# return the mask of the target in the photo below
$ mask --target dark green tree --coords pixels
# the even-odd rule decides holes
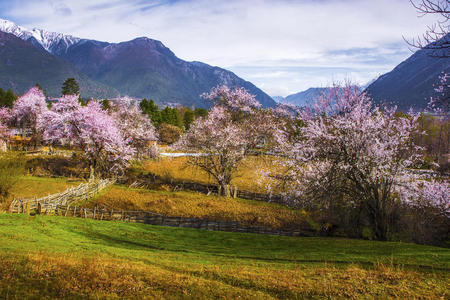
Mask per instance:
[[[175,126],[179,127],[180,129],[184,129],[184,124],[183,119],[178,109],[176,108],[171,108],[167,106],[161,112],[162,123],[166,123]]]
[[[195,115],[194,111],[190,109],[186,109],[184,113],[184,124],[185,130],[189,130],[190,126],[193,122],[195,119]]]
[[[158,128],[161,123],[162,119],[161,112],[159,109],[158,105],[156,105],[152,99],[150,101],[146,99],[143,99],[140,103],[140,107],[143,113],[148,115],[152,122],[154,126]]]
[[[0,107],[7,107],[11,108],[18,97],[9,89],[5,92],[4,90],[0,88]]]
[[[109,100],[107,99],[103,99],[101,102],[102,108],[103,110],[108,111],[110,108],[111,110],[111,105]]]
[[[63,83],[62,90],[62,95],[79,95],[80,89],[78,84],[75,78],[69,78]]]
[[[206,117],[208,115],[208,111],[206,109],[200,108],[195,108],[194,112],[195,116],[195,118],[202,117]]]

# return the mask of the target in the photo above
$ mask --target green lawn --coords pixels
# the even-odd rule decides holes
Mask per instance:
[[[181,298],[186,299],[229,298],[254,299],[294,298],[338,298],[342,297],[359,298],[413,298],[417,297],[433,299],[450,297],[447,291],[450,284],[450,249],[404,243],[382,242],[329,238],[300,238],[216,232],[129,223],[99,221],[59,217],[0,214],[0,298],[56,298],[73,298],[89,296],[93,298]]]

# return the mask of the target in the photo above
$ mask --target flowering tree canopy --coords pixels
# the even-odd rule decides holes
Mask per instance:
[[[32,143],[36,146],[41,141],[42,135],[42,131],[39,125],[42,117],[48,110],[44,95],[42,91],[37,87],[32,87],[29,91],[15,101],[13,106],[11,115],[13,120],[17,125],[21,126],[23,130],[29,129],[31,132],[31,137]]]
[[[443,115],[447,118],[449,118],[450,108],[450,74],[442,73],[439,77],[439,81],[438,85],[435,89],[437,95],[434,97],[432,97],[428,105],[429,109],[439,114]]]
[[[101,105],[95,101],[90,101],[87,106],[81,106],[78,101],[78,96],[74,95],[67,95],[60,98],[53,106],[50,112],[45,115],[45,130],[44,139],[52,141],[67,140],[81,148],[89,162],[91,167],[91,179],[94,175],[94,172],[115,173],[121,170],[127,163],[134,152],[132,148],[126,142],[112,117],[102,110]]]
[[[143,151],[148,148],[149,142],[156,141],[157,139],[155,128],[151,121],[147,116],[143,114],[140,108],[136,104],[132,104],[129,98],[121,98],[113,108],[111,114],[117,127],[128,144],[136,150],[136,154],[143,154]]]
[[[11,113],[9,109],[7,108],[0,108],[0,140],[4,140],[3,141],[9,138],[10,134],[7,124],[9,120],[11,117]]]
[[[243,89],[237,88],[232,90],[225,86],[221,86],[212,89],[210,93],[202,95],[207,99],[215,101],[215,104],[207,116],[197,119],[182,139],[177,143],[176,147],[190,151],[202,153],[202,156],[191,157],[189,162],[194,165],[201,168],[214,178],[223,189],[224,193],[228,194],[228,187],[235,173],[239,163],[249,154],[249,150],[253,149],[260,142],[265,130],[270,127],[265,124],[260,116],[261,110],[255,109],[261,105],[255,100],[255,97]]]
[[[329,201],[337,197],[346,198],[351,206],[358,207],[367,212],[376,238],[384,240],[387,236],[392,205],[397,197],[406,202],[418,201],[422,197],[428,197],[426,201],[435,204],[436,198],[421,189],[423,185],[411,171],[414,164],[421,160],[420,148],[412,144],[412,134],[416,131],[416,116],[399,117],[395,115],[395,109],[383,110],[373,105],[367,95],[348,86],[344,88],[334,87],[329,94],[322,95],[311,110],[304,110],[299,116],[302,122],[297,136],[293,137],[289,130],[280,130],[278,134],[278,148],[285,156],[279,161],[287,170],[284,176],[273,176],[274,180],[271,184],[279,184],[280,178],[289,183],[289,191],[286,192],[297,204],[327,206]],[[448,187],[434,182],[431,185],[448,194]]]

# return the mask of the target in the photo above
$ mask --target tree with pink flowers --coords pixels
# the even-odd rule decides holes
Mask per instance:
[[[285,155],[279,162],[287,171],[282,175],[269,173],[269,177],[273,179],[270,186],[277,185],[282,181],[290,187],[284,192],[292,205],[322,210],[330,208],[334,205],[333,201],[344,201],[349,210],[359,211],[367,217],[376,239],[386,240],[395,214],[398,201],[411,204],[425,203],[443,208],[449,214],[448,200],[449,188],[447,184],[431,180],[425,181],[413,174],[411,170],[422,158],[420,148],[412,144],[412,136],[416,129],[417,116],[408,115],[401,118],[395,114],[395,109],[383,109],[374,105],[367,95],[348,85],[343,88],[333,87],[328,94],[323,94],[311,109],[305,110],[299,114],[299,134],[293,136],[290,129],[281,128],[278,133],[278,150]]]
[[[450,116],[450,74],[442,73],[439,77],[439,81],[435,89],[436,95],[430,99],[428,106],[430,110],[440,115],[444,116],[447,121]]]
[[[6,150],[7,141],[10,135],[10,133],[9,129],[7,125],[7,121],[10,117],[10,113],[9,109],[5,108],[0,108],[0,152]]]
[[[156,151],[151,151],[154,146],[149,144],[157,139],[155,128],[151,121],[147,116],[143,114],[141,110],[137,105],[132,103],[130,98],[125,97],[120,99],[116,103],[110,110],[115,123],[122,135],[129,145],[135,149],[135,153],[137,157],[141,157],[143,155],[151,155]]]
[[[121,172],[131,158],[134,152],[122,135],[112,116],[103,111],[100,104],[95,101],[90,101],[87,106],[81,106],[78,101],[78,96],[74,95],[67,95],[62,97],[53,105],[51,110],[44,117],[41,126],[45,129],[44,138],[49,141],[58,142],[63,141],[67,141],[78,147],[83,151],[85,156],[89,163],[91,171],[90,178],[93,179],[95,174],[107,176]]]
[[[177,148],[197,153],[197,155],[190,158],[189,163],[203,170],[216,180],[225,195],[229,195],[229,186],[236,173],[238,165],[261,140],[269,127],[268,120],[264,121],[260,116],[261,111],[259,102],[243,88],[230,89],[226,86],[218,86],[202,96],[215,104],[207,116],[196,120],[189,130],[176,145]]]
[[[22,128],[23,135],[25,136],[25,132],[29,130],[31,134],[31,144],[36,148],[41,142],[43,133],[42,129],[39,125],[42,117],[48,110],[44,95],[42,91],[37,87],[32,87],[29,91],[15,101],[11,113],[11,118],[14,123],[18,126]]]

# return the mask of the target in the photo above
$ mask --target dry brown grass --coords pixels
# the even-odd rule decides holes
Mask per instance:
[[[104,191],[92,201],[85,205],[92,207],[96,205],[100,207],[105,207],[123,210],[139,210],[156,212],[167,216],[171,216],[205,218],[224,221],[238,221],[244,224],[267,226],[273,228],[305,226],[304,220],[300,211],[293,210],[289,208],[274,204],[257,201],[230,198],[215,196],[207,196],[203,194],[191,192],[175,192],[128,188],[123,186],[113,186]]]
[[[80,184],[82,182],[75,179],[61,178],[35,177],[33,176],[23,176],[13,187],[11,191],[11,198],[27,198],[42,197],[51,194],[61,192],[69,188]]]
[[[242,265],[237,261],[231,264],[220,260],[207,264],[195,262],[174,264],[179,255],[169,255],[168,259],[157,260],[153,258],[136,261],[131,261],[103,256],[65,256],[49,257],[45,254],[29,254],[23,257],[10,256],[1,258],[2,264],[0,271],[0,295],[7,298],[33,298],[38,295],[42,298],[77,298],[81,297],[117,299],[129,298],[152,299],[295,299],[303,298],[350,299],[384,299],[388,298],[403,299],[444,299],[449,296],[445,283],[449,283],[450,277],[448,273],[425,273],[384,265],[376,265],[370,268],[363,268],[357,264],[340,267],[322,264],[296,265],[285,265],[266,263],[253,264],[242,261]]]
[[[141,169],[161,176],[167,179],[190,181],[208,184],[216,184],[213,178],[201,169],[186,164],[188,158],[184,157],[164,157],[157,160],[152,160],[144,162],[140,168]],[[258,192],[262,193],[266,191],[265,185],[267,181],[261,173],[262,170],[272,169],[276,168],[273,157],[265,156],[250,156],[240,164],[235,178],[233,179],[231,184],[238,187],[239,189],[254,192]]]

